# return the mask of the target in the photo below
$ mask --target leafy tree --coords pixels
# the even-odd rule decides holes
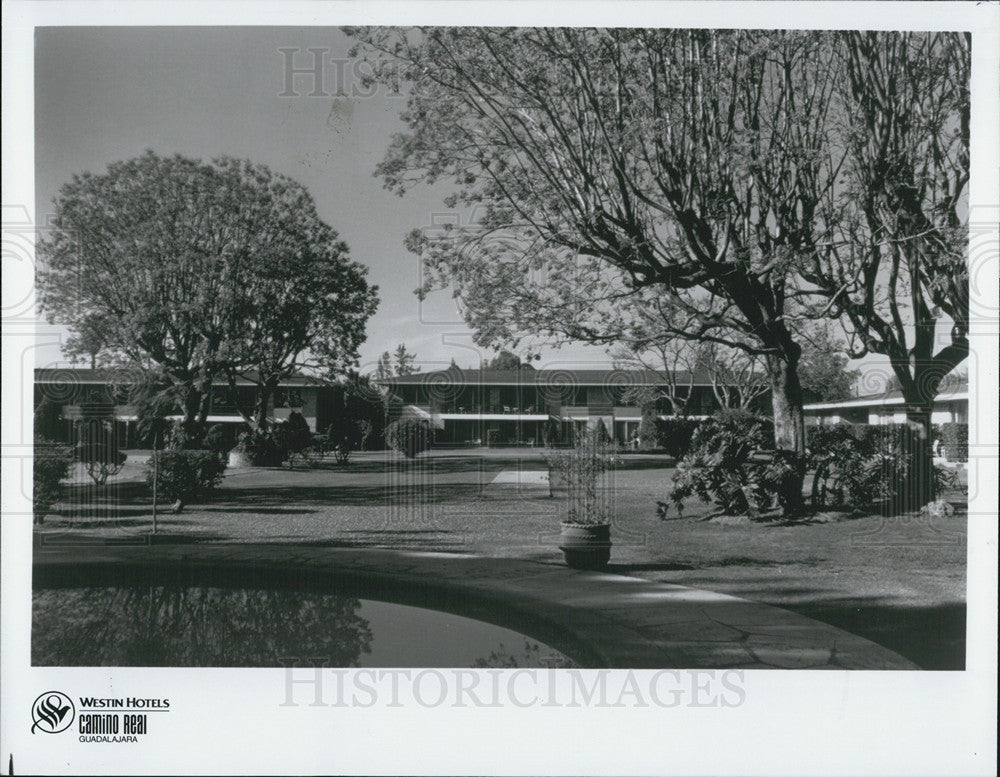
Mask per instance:
[[[404,376],[413,374],[421,370],[415,366],[416,355],[409,353],[406,349],[405,344],[401,343],[397,347],[394,356],[394,367],[396,376]]]
[[[609,343],[629,338],[632,312],[657,301],[667,312],[662,333],[739,348],[761,358],[769,379],[776,443],[804,461],[799,321],[813,317],[845,321],[853,359],[872,352],[887,356],[903,388],[910,425],[920,429],[924,447],[913,450],[918,500],[931,495],[929,413],[941,377],[966,357],[968,349],[967,211],[970,37],[953,33],[825,33],[682,30],[496,29],[428,29],[415,33],[382,28],[351,31],[374,66],[374,78],[408,80],[407,133],[397,136],[378,171],[391,189],[404,192],[417,182],[456,181],[448,206],[464,206],[465,225],[411,233],[407,243],[433,271],[423,291],[452,283],[482,344],[511,343],[536,335]],[[937,327],[951,327],[947,344],[938,347]]]
[[[204,449],[213,451],[218,455],[228,461],[228,454],[231,448],[231,437],[227,439],[226,430],[222,424],[215,424],[209,427],[203,440]]]
[[[85,360],[89,365],[91,369],[96,369],[99,363],[103,362],[109,344],[108,335],[109,327],[105,315],[101,313],[94,313],[83,316],[78,324],[76,332],[70,335],[62,347],[65,354],[74,362]]]
[[[392,365],[391,356],[389,352],[385,350],[379,358],[376,369],[375,376],[377,380],[386,380],[394,376],[394,371]]]
[[[822,401],[831,401],[848,399],[854,396],[854,387],[861,374],[861,369],[847,369],[849,358],[845,355],[846,346],[835,333],[831,322],[819,322],[803,334],[803,352],[799,366],[800,380],[804,389],[812,393]]]
[[[221,364],[222,323],[227,315],[227,281],[224,256],[241,251],[248,241],[226,240],[226,234],[240,236],[239,207],[219,183],[216,170],[210,165],[178,156],[162,158],[150,152],[139,158],[110,165],[105,175],[80,174],[64,185],[56,199],[53,227],[38,247],[45,264],[38,277],[40,305],[51,321],[68,325],[83,341],[95,320],[104,322],[105,349],[127,361],[155,363],[176,389],[175,397],[187,428],[195,434],[208,414],[209,387]]]
[[[39,403],[34,407],[33,424],[35,437],[43,441],[59,439],[63,434],[64,421],[62,417],[62,404],[43,394]]]
[[[414,374],[420,371],[420,368],[415,366],[416,355],[407,351],[404,343],[400,343],[392,354],[388,351],[383,352],[378,361],[375,374],[376,379],[382,380]]]
[[[77,444],[74,451],[77,459],[84,464],[88,474],[97,486],[103,486],[109,477],[119,474],[128,456],[119,447],[119,440],[111,420],[92,419],[78,421],[76,425]]]
[[[489,370],[535,370],[529,361],[522,361],[521,357],[507,350],[501,350],[496,356],[489,360],[484,360],[480,369]]]
[[[226,177],[228,187],[254,199],[243,204],[243,218],[265,226],[262,236],[267,242],[234,266],[236,288],[230,317],[226,322],[227,374],[234,397],[238,378],[250,378],[256,385],[253,412],[244,417],[256,429],[267,431],[269,409],[281,381],[308,367],[330,381],[357,362],[357,349],[364,340],[367,321],[377,308],[377,288],[367,284],[367,268],[348,259],[348,248],[333,229],[323,222],[307,189],[291,179],[271,172],[267,167],[242,160],[222,159],[216,163]]]
[[[168,418],[171,412],[178,404],[172,386],[163,387],[158,385],[151,379],[140,386],[131,399],[137,418],[137,435],[141,444],[157,449],[172,438],[177,442],[184,443],[177,437],[183,433],[183,428],[175,430],[174,425]]]
[[[417,35],[384,28],[351,31],[373,63],[375,78],[411,80],[405,119],[410,131],[397,136],[378,171],[390,188],[403,193],[414,184],[452,177],[457,187],[446,203],[477,210],[478,220],[463,228],[411,234],[407,243],[435,273],[425,290],[450,282],[460,296],[482,344],[513,342],[533,333],[599,342],[617,342],[628,329],[621,312],[644,298],[662,298],[673,310],[663,334],[739,347],[762,357],[769,377],[777,444],[802,456],[805,451],[801,388],[796,374],[800,348],[788,325],[791,265],[813,229],[813,216],[827,184],[820,175],[827,159],[814,151],[821,146],[834,74],[826,66],[830,37],[812,33],[744,31],[434,28]]]
[[[214,378],[255,370],[264,403],[279,380],[301,366],[303,352],[308,350],[329,369],[352,360],[375,302],[375,290],[367,286],[362,268],[346,259],[346,247],[318,217],[310,196],[299,184],[262,166],[226,158],[207,163],[179,156],[161,157],[150,151],[138,158],[111,164],[103,175],[80,174],[64,185],[56,199],[53,228],[39,246],[45,267],[38,276],[40,305],[51,321],[65,324],[76,333],[79,348],[96,355],[94,334],[99,322],[100,346],[109,358],[153,368],[169,383],[190,444],[197,445],[204,432]],[[246,413],[257,426],[267,425],[259,407]]]

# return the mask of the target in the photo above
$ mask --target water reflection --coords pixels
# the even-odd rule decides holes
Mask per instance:
[[[280,659],[295,658],[300,666],[316,658],[329,667],[472,667],[476,668],[569,667],[577,665],[557,650],[510,630],[481,621],[427,609],[311,591],[168,586],[134,586],[41,589],[34,592],[31,653],[33,666],[152,666],[267,667],[282,666]]]
[[[32,663],[36,665],[85,666],[279,666],[280,657],[324,657],[331,666],[358,666],[362,655],[371,651],[372,634],[367,621],[358,614],[360,599],[290,590],[240,590],[194,587],[143,586],[139,587],[36,590],[33,598]]]
[[[554,668],[575,668],[580,667],[576,662],[564,655],[550,648],[544,648],[539,644],[525,639],[523,647],[519,650],[508,650],[503,643],[486,657],[476,659],[472,665],[473,668],[535,668],[539,667]]]

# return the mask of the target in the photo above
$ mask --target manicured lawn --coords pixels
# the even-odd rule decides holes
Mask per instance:
[[[613,475],[616,512],[611,572],[714,590],[784,607],[863,635],[900,653],[926,668],[959,669],[964,666],[966,567],[966,515],[943,518],[822,515],[813,520],[791,525],[714,517],[709,507],[690,501],[682,518],[658,519],[655,502],[666,499],[672,470],[664,457],[634,455]],[[248,469],[231,471],[209,504],[189,506],[181,515],[160,512],[157,525],[165,540],[215,542],[282,542],[337,546],[384,547],[472,553],[563,563],[556,544],[562,500],[527,494],[520,497],[515,488],[489,484],[504,469],[545,469],[541,451],[500,451],[436,451],[411,463],[386,453],[357,454],[346,468],[326,462],[313,469]],[[150,494],[137,480],[140,469],[136,462],[114,487],[117,505],[94,511],[84,503],[75,519],[50,517],[42,528],[48,542],[63,537],[125,538],[149,532],[152,516]],[[78,504],[92,498],[80,492]]]

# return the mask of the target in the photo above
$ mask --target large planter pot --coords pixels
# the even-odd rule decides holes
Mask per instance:
[[[578,569],[597,570],[605,567],[609,561],[611,545],[609,524],[600,524],[594,525],[562,522],[559,547],[563,552],[567,566]]]

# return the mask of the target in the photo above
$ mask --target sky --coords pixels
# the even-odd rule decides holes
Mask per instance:
[[[205,160],[225,155],[247,158],[301,182],[312,193],[320,215],[348,242],[352,258],[368,267],[370,281],[379,287],[380,306],[367,325],[367,340],[360,350],[360,371],[373,372],[380,354],[404,343],[424,371],[447,367],[453,358],[462,367],[475,366],[495,353],[476,346],[449,290],[436,292],[421,302],[413,292],[420,284],[420,260],[404,248],[403,239],[412,229],[462,218],[442,203],[449,184],[418,188],[401,197],[385,190],[374,172],[395,133],[406,129],[399,116],[406,99],[381,87],[374,89],[363,86],[356,60],[347,57],[352,41],[337,27],[37,27],[35,33],[35,224],[44,225],[53,212],[52,202],[61,185],[80,172],[102,173],[109,163],[138,156],[148,148],[162,155],[177,153]],[[612,366],[605,348],[567,343],[558,349],[541,349],[538,368],[596,368]],[[68,365],[60,347],[68,330],[41,321],[37,328],[36,367]],[[883,357],[871,355],[851,365],[862,368],[861,394],[880,390],[890,372]],[[315,77],[316,56],[321,59],[322,75]]]
[[[37,28],[35,55],[35,115],[36,223],[45,224],[60,186],[78,172],[103,172],[109,163],[138,156],[146,150],[205,159],[226,155],[248,158],[302,182],[314,197],[320,214],[349,244],[352,258],[368,267],[370,280],[379,286],[381,304],[367,326],[368,340],[360,350],[362,371],[372,371],[380,353],[404,342],[425,370],[448,366],[452,358],[464,368],[494,354],[475,347],[449,291],[438,292],[422,303],[412,291],[420,284],[420,261],[403,247],[403,238],[411,229],[434,223],[450,210],[441,203],[447,187],[425,188],[400,197],[385,190],[373,174],[394,133],[406,128],[398,116],[406,98],[362,87],[356,67],[346,58],[351,40],[337,28],[179,28]],[[543,352],[539,366],[611,366],[605,350],[578,344]],[[59,326],[40,324],[36,367],[66,364],[58,344],[67,332]],[[313,70],[313,48],[324,60],[323,75],[287,73],[288,68]]]

